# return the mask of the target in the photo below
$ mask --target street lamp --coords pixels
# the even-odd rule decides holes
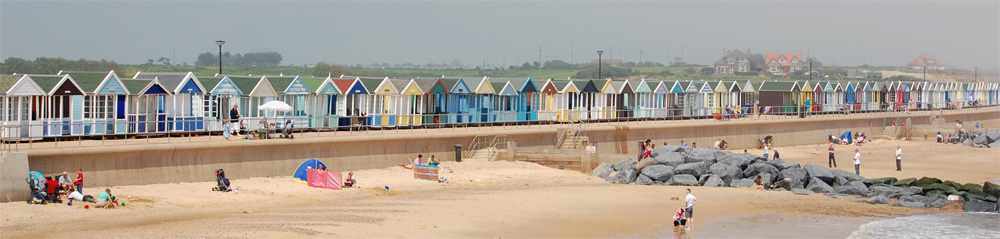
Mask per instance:
[[[978,67],[974,67],[974,81],[977,82],[978,82]]]
[[[602,60],[601,56],[603,53],[603,51],[597,51],[597,52],[599,56],[599,70],[598,79],[601,79],[601,70]]]
[[[923,69],[923,81],[927,82],[926,81],[926,66],[924,66]]]
[[[219,46],[219,75],[222,75],[222,47],[225,43],[226,42],[222,40],[218,40],[214,42]]]

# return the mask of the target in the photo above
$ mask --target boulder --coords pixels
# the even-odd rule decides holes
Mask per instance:
[[[946,181],[945,180],[942,184],[955,188],[957,190],[961,190],[962,186],[963,185],[956,182],[949,180]]]
[[[743,174],[739,167],[727,164],[720,163],[716,163],[709,167],[708,173],[720,176],[719,177],[723,180],[728,183],[730,183],[734,180],[743,178],[742,176]]]
[[[960,195],[967,201],[986,201],[988,195],[978,191],[967,191]]]
[[[778,174],[778,179],[781,179],[790,178],[794,180],[797,180],[804,183],[807,182],[808,178],[808,174],[807,174],[806,170],[799,168],[787,168],[783,170],[781,170]]]
[[[983,193],[994,196],[995,197],[1000,197],[1000,186],[991,182],[988,181],[983,184]]]
[[[927,207],[934,208],[940,208],[950,203],[952,201],[947,200],[946,197],[944,198],[937,198]]]
[[[778,167],[779,171],[793,168],[797,169],[801,169],[801,167],[799,163],[791,162],[784,162],[786,163],[777,164],[776,167],[777,169]]]
[[[979,136],[975,137],[972,141],[973,144],[980,145],[985,145],[990,143],[990,142],[987,135],[985,134],[980,134]]]
[[[640,174],[636,179],[636,184],[639,185],[650,185],[654,183],[654,182],[652,179],[645,175]]]
[[[1000,140],[996,141],[993,141],[995,142],[988,144],[988,147],[991,148],[1000,148]]]
[[[618,171],[611,175],[605,180],[615,182],[622,184],[628,184],[634,182],[637,176],[636,170],[633,168],[628,168]]]
[[[708,173],[704,174],[703,174],[698,177],[698,185],[700,186],[704,185],[707,180],[712,176],[714,175],[710,174],[706,174]]]
[[[901,197],[900,200],[893,206],[901,206],[913,208],[926,208],[930,207],[933,202],[936,201],[936,198],[923,196],[919,195],[913,195],[911,196]]]
[[[867,196],[869,192],[868,188],[866,187],[862,184],[853,183],[850,185],[846,185],[834,188],[834,192],[840,194],[845,194],[863,196]]]
[[[665,165],[654,165],[644,168],[641,172],[641,174],[646,176],[654,181],[666,181],[670,179],[673,175],[673,170],[674,171],[673,167]]]
[[[851,182],[858,181],[862,181],[866,179],[865,177],[858,175],[853,172],[849,172],[842,170],[837,169],[839,170],[830,170],[832,174],[836,176],[840,176],[844,178],[848,181]]]
[[[818,178],[824,182],[828,185],[831,185],[834,181],[834,174],[827,168],[815,165],[807,165],[803,167],[807,172],[810,177]]]
[[[782,188],[788,190],[796,189],[796,188],[800,189],[804,189],[804,182],[801,180],[797,179],[785,178],[784,179],[778,178],[774,183],[774,187],[777,188]]]
[[[977,184],[969,183],[962,185],[960,189],[958,190],[965,191],[971,191],[982,192],[983,190],[982,186]]]
[[[747,166],[743,173],[743,178],[754,178],[758,175],[762,175],[766,173],[772,177],[762,177],[767,183],[773,182],[773,177],[778,175],[779,171],[774,167],[765,163],[755,163]]]
[[[670,185],[681,185],[692,186],[696,186],[698,182],[696,177],[695,176],[686,174],[675,174],[670,181]]]
[[[918,179],[914,185],[914,186],[923,187],[924,187],[931,184],[939,183],[943,182],[939,179],[930,177],[923,177],[919,179]]]
[[[725,182],[722,178],[717,175],[711,175],[703,184],[702,182],[702,186],[709,187],[722,187],[727,186]]]
[[[834,192],[833,188],[821,180],[817,178],[813,177],[814,178],[810,178],[809,182],[805,189],[811,191],[818,193],[832,193]]]
[[[830,186],[837,187],[845,185],[848,185],[852,182],[843,177],[838,175],[835,175],[834,179],[834,183]]]
[[[694,162],[682,164],[674,168],[674,174],[687,174],[696,177],[696,182],[698,177],[706,172],[706,167],[704,163],[700,162]]]
[[[907,178],[905,179],[901,179],[894,183],[893,184],[892,186],[905,187],[913,186],[913,185],[916,181],[916,179],[914,178]]]
[[[637,163],[635,159],[626,159],[615,163],[612,168],[616,171],[620,171],[627,168],[630,168],[634,169],[634,168]]]
[[[685,163],[696,163],[694,162],[706,163],[709,165],[717,162],[715,155],[714,150],[707,149],[703,148],[696,148],[692,151],[689,151],[685,156]]]
[[[970,201],[971,202],[966,202],[964,206],[964,212],[996,212],[997,210],[997,203],[984,202],[980,202]]]
[[[644,168],[650,166],[655,165],[658,163],[656,161],[650,158],[645,158],[647,159],[643,159],[635,165],[635,169],[639,172],[641,172]]]
[[[933,184],[923,187],[923,193],[926,195],[928,192],[937,190],[945,193],[945,195],[949,195],[954,194],[958,192],[958,190],[950,186],[946,185],[942,183],[935,183],[937,184]]]
[[[884,196],[890,198],[898,198],[903,191],[903,187],[889,186],[877,185],[869,188],[869,192],[867,196],[870,198],[876,196]]]
[[[794,188],[790,190],[797,195],[811,195],[816,193],[814,192],[809,190],[798,188]]]
[[[962,139],[962,144],[965,146],[972,146],[973,144],[973,140],[968,138],[967,138],[963,140]]]
[[[865,185],[869,186],[876,185],[883,185],[890,186],[897,181],[897,179],[893,177],[886,177],[882,178],[879,178],[867,179],[863,181]]]
[[[730,186],[736,188],[753,187],[753,180],[751,179],[735,179],[737,180],[733,180],[730,184]]]
[[[662,153],[653,158],[658,164],[667,165],[673,167],[677,166],[684,163],[684,157],[681,153],[673,152],[665,152],[667,153]]]
[[[771,173],[763,173],[759,175],[761,176],[764,183],[765,187],[769,188],[773,187],[773,182],[776,175],[772,175]],[[750,177],[751,181],[755,179]]]
[[[736,155],[737,154],[728,151],[722,150],[714,150],[713,153],[716,160],[717,161],[723,159],[732,157]]]
[[[985,135],[988,137],[990,142],[995,142],[1000,141],[1000,130],[996,129],[991,129],[987,131]]]
[[[613,164],[605,162],[596,167],[593,171],[592,175],[595,176],[606,179],[610,174],[614,172],[613,165]]]
[[[867,200],[868,203],[875,204],[888,204],[890,200],[889,197],[882,195],[877,195],[879,196],[871,197]]]
[[[895,206],[900,207],[917,208],[926,208],[925,204],[921,202],[911,201],[903,201],[901,200],[891,206]]]
[[[909,186],[911,187],[904,188],[903,191],[900,192],[900,197],[904,197],[914,195],[920,195],[924,192],[923,191],[921,187],[913,186]]]
[[[741,170],[745,169],[747,165],[751,164],[754,160],[756,156],[748,153],[744,154],[735,154],[729,157],[718,159],[716,163],[721,163],[736,166]]]

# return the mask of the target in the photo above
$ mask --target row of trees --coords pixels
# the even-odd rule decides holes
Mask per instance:
[[[90,60],[86,59],[72,60],[61,58],[55,58],[39,57],[34,60],[26,60],[21,58],[11,57],[4,60],[0,65],[0,74],[8,75],[16,73],[23,74],[55,74],[62,70],[69,71],[108,71],[113,70],[117,72],[121,72],[125,71],[125,67],[113,61],[101,60]]]
[[[271,51],[265,52],[256,52],[243,54],[237,53],[234,55],[229,52],[224,52],[222,55],[222,64],[225,66],[278,66],[282,60],[282,57],[280,53]],[[219,56],[211,52],[207,52],[199,55],[195,64],[197,66],[219,66]]]

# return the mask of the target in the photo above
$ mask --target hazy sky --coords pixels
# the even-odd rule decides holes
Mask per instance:
[[[262,2],[214,1],[171,2],[151,1],[65,1],[52,2],[3,0],[0,4],[0,58],[17,57],[32,59],[43,56],[50,57],[105,59],[127,64],[145,63],[147,59],[172,58],[176,50],[176,63],[194,63],[199,53],[219,51],[214,40],[226,40],[223,50],[235,53],[275,51],[283,55],[283,64],[312,64],[323,61],[341,64],[376,63],[447,63],[457,58],[466,64],[499,66],[538,60],[540,45],[542,61],[557,59],[579,63],[595,59],[597,50],[631,61],[639,61],[641,47],[643,60],[666,62],[682,53],[688,62],[707,64],[722,56],[723,48],[767,52],[803,52],[829,65],[904,65],[926,51],[953,68],[997,69],[1000,64],[1000,1],[961,2],[945,1],[921,2],[800,2],[778,1],[701,2],[401,2],[266,1]]]

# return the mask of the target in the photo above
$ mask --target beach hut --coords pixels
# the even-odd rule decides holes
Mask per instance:
[[[473,84],[475,84],[474,94],[470,103],[470,109],[469,113],[471,117],[469,122],[483,123],[492,122],[495,102],[494,102],[497,92],[487,77],[483,77]]]
[[[755,103],[759,103],[756,88],[750,80],[748,80],[741,89],[742,91],[744,106],[743,112],[749,113],[753,113],[757,109],[750,109],[750,107],[754,107]]]
[[[128,133],[140,133],[169,132],[170,126],[167,117],[167,96],[171,94],[169,90],[160,83],[157,78],[150,80],[140,80],[132,79],[122,80],[123,86],[128,89],[130,93],[127,101],[129,105],[126,109],[127,129]]]
[[[416,97],[420,99],[422,108],[421,111],[423,117],[419,120],[422,125],[431,124],[436,125],[449,123],[448,89],[443,83],[442,79],[438,78],[419,78],[413,80],[417,88],[421,90],[423,95]],[[408,85],[405,91],[404,95],[411,95],[412,87]]]
[[[655,86],[652,91],[652,97],[654,97],[653,104],[654,102],[652,117],[657,118],[666,118],[680,115],[680,111],[676,106],[678,100],[677,95],[672,92],[677,91],[683,93],[683,89],[681,89],[676,81],[671,82],[669,81],[657,80]]]
[[[517,90],[516,102],[517,112],[517,122],[529,122],[538,120],[539,98],[539,91],[537,86],[531,78],[525,79],[511,79],[510,82],[512,87]]]
[[[713,115],[718,113],[720,115],[726,112],[727,105],[730,106],[729,102],[730,98],[729,91],[729,86],[724,83],[724,81],[719,81],[717,82],[711,82],[713,89],[712,97],[710,99]]]
[[[397,81],[400,83],[404,84],[400,93],[400,104],[399,109],[402,111],[399,115],[398,126],[420,126],[423,122],[423,117],[425,106],[425,92],[413,78],[408,81]]]
[[[758,90],[760,98],[760,105],[762,106],[771,108],[769,113],[785,114],[798,112],[797,107],[800,99],[797,93],[801,91],[797,82],[777,81],[766,81],[762,82]]]
[[[872,94],[873,99],[872,100],[870,108],[872,110],[884,110],[891,106],[895,107],[896,97],[896,86],[895,82],[884,82],[874,81],[876,82],[871,82]]]
[[[595,99],[596,104],[595,105],[599,107],[598,111],[599,113],[597,114],[599,119],[611,119],[616,118],[617,112],[616,112],[618,103],[617,99],[617,95],[619,94],[618,90],[614,82],[609,78],[603,81],[603,86],[600,87],[600,93]],[[601,82],[595,82],[596,84]]]
[[[538,121],[543,121],[554,122],[558,120],[557,108],[558,106],[557,97],[560,95],[559,90],[554,84],[551,78],[545,81],[541,86],[538,93],[539,95]]]
[[[806,81],[800,85],[800,90],[801,88],[800,94],[798,98],[798,103],[797,105],[799,110],[803,110],[808,109],[805,107],[810,107],[811,110],[811,105],[806,105],[806,101],[808,100],[810,104],[815,102],[814,92],[812,86],[809,81]]]
[[[693,117],[700,116],[700,108],[701,102],[698,95],[701,88],[699,84],[695,82],[691,81],[681,81],[679,86],[684,90],[680,93],[676,93],[681,99],[678,100],[678,106],[682,111],[682,116],[687,117]]]
[[[636,83],[633,86],[637,101],[635,105],[634,112],[634,117],[638,119],[647,118],[651,118],[653,115],[653,110],[656,109],[656,104],[655,100],[656,96],[652,92],[652,88],[649,86],[650,82],[645,79],[638,80],[631,80]],[[656,85],[652,86],[656,88]]]
[[[726,103],[739,112],[734,113],[745,114],[746,112],[744,109],[747,105],[746,106],[745,101],[743,98],[742,89],[738,81],[734,81],[726,84],[730,87],[728,87],[728,99]]]
[[[313,91],[308,88],[300,76],[295,76],[291,77],[285,76],[272,76],[267,78],[274,89],[276,94],[275,100],[284,102],[292,107],[292,111],[286,112],[274,112],[274,116],[268,118],[268,123],[274,123],[276,128],[283,128],[286,121],[291,120],[293,124],[302,128],[308,128],[311,120],[307,108],[313,104],[312,99]]]
[[[341,116],[339,126],[354,126],[361,127],[369,125],[369,106],[371,102],[372,95],[369,94],[369,91],[361,81],[360,77],[352,78],[342,78],[330,80],[342,91],[341,94],[345,99],[343,107],[338,107],[338,115]]]
[[[822,82],[817,81],[812,88],[813,94],[812,103],[809,107],[811,112],[822,112],[824,107],[826,96]]]
[[[558,122],[578,122],[581,118],[582,112],[586,112],[586,108],[582,105],[583,99],[583,94],[581,94],[580,90],[576,85],[575,81],[571,79],[565,80],[552,80],[552,84],[558,92],[558,94],[554,96],[555,102],[556,117]]]
[[[42,108],[40,117],[43,124],[43,135],[47,137],[49,136],[82,135],[83,131],[83,102],[85,91],[73,80],[72,76],[66,74],[61,75],[28,75],[40,88],[46,91],[46,96],[41,105]]]
[[[306,126],[313,129],[329,129],[339,127],[339,119],[346,100],[341,96],[342,92],[336,84],[332,81],[332,77],[328,77],[323,78],[319,77],[298,77],[307,90],[310,94],[306,95],[304,111],[309,120],[308,125],[295,124],[299,127]],[[275,121],[276,125],[283,127],[285,122],[281,121]]]
[[[517,108],[517,100],[518,92],[511,81],[507,79],[490,79],[493,88],[498,89],[497,96],[493,106],[494,114],[494,118],[491,122],[516,122],[518,113]]]
[[[401,97],[400,93],[400,88],[395,87],[395,84],[404,84],[406,83],[391,80],[387,77],[377,79],[373,78],[361,78],[362,84],[369,89],[375,89],[372,105],[372,111],[369,112],[373,123],[369,126],[382,127],[395,127],[397,122],[397,117],[401,111],[399,110]]]
[[[0,118],[2,121],[0,132],[0,138],[17,141],[26,140],[40,140],[43,136],[43,104],[47,98],[46,91],[27,75],[12,75],[8,76],[0,76]]]
[[[166,107],[167,119],[171,131],[204,131],[206,123],[205,120],[206,96],[207,90],[200,82],[193,72],[179,73],[156,73],[138,72],[131,78],[138,80],[149,80],[156,79],[167,90],[172,93],[166,95],[165,103]]]
[[[112,134],[125,132],[125,127],[124,110],[125,112],[127,90],[121,84],[120,79],[114,71],[104,72],[72,72],[64,71],[60,74],[69,74],[73,79],[84,91],[86,95],[83,98],[82,110],[83,116],[83,130],[82,134],[87,135]]]
[[[471,121],[474,116],[471,111],[471,103],[475,95],[474,89],[469,87],[470,81],[467,81],[466,78],[442,78],[442,82],[448,91],[448,110],[449,118],[453,118],[455,123],[466,123]],[[474,84],[479,82],[470,82]],[[471,80],[475,78],[467,78]]]
[[[208,94],[206,94],[204,103],[207,110],[204,115],[206,119],[205,129],[209,131],[222,131],[223,125],[229,122],[230,117],[229,113],[233,106],[239,104],[240,95],[242,95],[241,91],[228,77],[222,76],[203,76],[196,79],[199,83],[208,89]],[[245,106],[240,106],[241,111],[245,109]]]
[[[620,80],[612,81],[614,85],[616,85],[618,89],[616,90],[618,93],[615,99],[617,105],[615,109],[616,113],[615,114],[618,119],[632,119],[634,115],[634,111],[636,107],[637,101],[635,93],[631,83],[627,80]]]
[[[273,110],[261,110],[257,108],[263,104],[277,99],[277,92],[272,85],[266,76],[227,76],[240,90],[243,93],[240,96],[240,109],[243,121],[248,130],[256,130],[264,127],[258,123],[263,116],[273,120],[276,114]]]
[[[714,93],[714,87],[713,82],[707,81],[699,81],[691,84],[698,86],[697,98],[695,102],[696,103],[697,113],[695,116],[703,117],[708,116],[713,116],[713,107],[716,101]]]

